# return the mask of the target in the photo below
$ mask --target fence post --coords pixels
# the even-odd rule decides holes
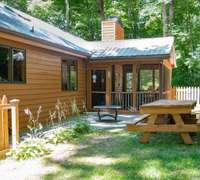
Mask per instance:
[[[19,106],[18,108],[19,104],[19,100],[18,99],[14,99],[10,101],[10,105],[12,106],[11,112],[12,122],[12,138],[13,148],[15,148],[17,143],[19,143]]]

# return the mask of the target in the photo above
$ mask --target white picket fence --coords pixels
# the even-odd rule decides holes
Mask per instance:
[[[176,99],[179,100],[196,100],[197,102],[197,106],[200,106],[200,87],[176,87]]]

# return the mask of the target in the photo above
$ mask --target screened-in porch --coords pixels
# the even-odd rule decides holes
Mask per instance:
[[[139,63],[119,63],[115,63],[95,64],[91,65],[89,69],[90,81],[90,87],[91,91],[89,91],[90,95],[91,108],[97,105],[120,105],[124,110],[137,111],[142,104],[148,103],[157,100],[161,98],[166,98],[166,95],[171,87],[169,82],[171,77],[171,70],[165,66],[161,63],[156,63],[152,64],[146,63],[143,64]]]

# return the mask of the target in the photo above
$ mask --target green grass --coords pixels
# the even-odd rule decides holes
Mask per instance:
[[[103,179],[107,180],[112,179],[117,180],[125,179],[123,180],[144,179],[168,179],[173,180],[181,179],[179,180],[190,179],[200,179],[200,134],[194,137],[196,143],[193,145],[184,145],[178,134],[162,134],[158,133],[153,135],[149,144],[140,144],[138,141],[141,135],[134,133],[129,133],[124,130],[119,131],[107,131],[87,136],[86,138],[81,139],[78,143],[81,147],[74,156],[63,162],[51,162],[47,160],[46,164],[56,164],[58,168],[58,171],[52,174],[48,174],[43,178],[47,180],[56,179],[56,180],[69,178],[70,180],[83,179]]]

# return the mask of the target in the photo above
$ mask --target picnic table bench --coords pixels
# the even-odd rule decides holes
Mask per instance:
[[[193,142],[190,133],[192,132],[196,132],[200,131],[200,124],[199,120],[196,119],[196,116],[191,114],[192,110],[195,106],[196,105],[196,101],[189,101],[167,100],[159,100],[154,102],[147,104],[141,106],[140,111],[141,114],[150,114],[150,115],[147,119],[147,116],[143,116],[139,121],[144,123],[130,123],[132,122],[127,123],[127,127],[129,131],[144,132],[143,136],[140,141],[141,143],[145,143],[149,142],[151,135],[151,133],[158,132],[175,132],[180,133],[181,136],[185,144],[192,144]],[[146,121],[144,122],[145,117]]]
[[[101,121],[103,117],[110,117],[115,119],[116,122],[117,120],[118,114],[118,110],[122,109],[122,108],[121,106],[113,105],[105,105],[101,106],[94,106],[93,108],[95,111],[96,109],[98,114],[99,120],[100,121]],[[105,110],[114,111],[115,113],[113,114],[109,112],[110,113],[102,114],[99,112],[103,111]]]

